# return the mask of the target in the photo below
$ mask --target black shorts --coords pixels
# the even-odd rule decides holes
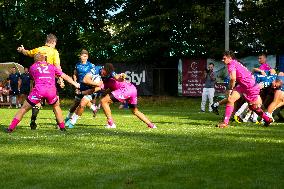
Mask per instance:
[[[10,93],[12,95],[19,95],[19,91],[18,88],[12,87]]]
[[[23,94],[28,95],[30,91],[30,89],[28,88],[21,88],[20,90],[20,94]]]

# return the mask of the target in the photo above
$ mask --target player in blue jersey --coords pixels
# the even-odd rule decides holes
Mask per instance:
[[[86,106],[91,102],[93,98],[95,98],[99,96],[99,92],[103,83],[102,80],[102,76],[105,80],[105,78],[112,77],[116,77],[116,74],[107,64],[106,67],[102,66],[95,66],[95,68],[90,70],[90,72],[86,74],[82,81],[84,85],[88,86],[88,89],[80,91],[79,90],[79,95],[80,95],[84,96],[80,102],[79,106],[75,109],[74,113],[66,123],[66,124],[69,128],[73,128],[77,121],[83,113]],[[97,106],[96,109],[97,111]]]
[[[280,112],[276,110],[284,105],[284,73],[282,72],[280,72],[276,80],[272,82],[271,86],[271,90],[272,88],[274,92],[274,97],[272,102],[269,105],[266,114],[270,117],[272,118],[276,113],[280,113]],[[277,116],[280,118],[282,117]]]
[[[103,81],[109,79],[109,78],[113,78],[116,80],[124,80],[125,78],[125,74],[117,74],[114,72],[114,68],[112,64],[107,63],[103,66],[96,66],[96,68],[91,70],[88,74],[86,74],[83,80],[83,83],[93,87],[92,88],[92,89],[81,91],[81,94],[85,96],[82,99],[80,105],[77,107],[73,115],[70,120],[67,121],[66,124],[69,128],[73,128],[82,114],[86,105],[91,101],[94,96],[98,94],[103,86]]]
[[[83,80],[86,74],[90,72],[93,68],[94,70],[96,66],[90,62],[88,60],[89,55],[88,51],[83,49],[80,54],[80,61],[76,64],[73,77],[74,81],[80,83],[80,89],[77,90],[82,91],[90,89],[91,87],[83,83]],[[82,99],[83,99],[84,95],[80,94],[80,92],[78,92],[75,96],[74,102],[70,108],[65,120],[66,123],[72,116],[76,109],[80,104]],[[94,111],[95,107],[91,104],[88,104],[93,111]]]

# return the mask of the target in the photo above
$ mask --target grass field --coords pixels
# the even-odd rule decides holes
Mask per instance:
[[[214,188],[218,189],[225,188],[284,188],[284,124],[274,124],[268,128],[252,124],[231,124],[235,127],[224,129],[215,128],[215,124],[222,118],[211,113],[199,113],[200,105],[200,99],[172,98],[162,97],[164,98],[141,98],[140,110],[144,113],[157,125],[158,129],[149,129],[140,121],[131,115],[128,110],[118,110],[118,104],[112,106],[116,129],[104,129],[106,120],[101,110],[95,119],[93,118],[90,109],[85,112],[74,129],[70,129],[64,134],[55,129],[55,122],[52,110],[47,107],[41,110],[37,122],[39,126],[37,130],[31,132],[29,125],[30,111],[24,118],[15,132],[10,134],[0,132],[0,151],[1,155],[0,170],[0,188],[53,188],[165,188]],[[2,130],[9,124],[17,110],[0,108],[0,121]],[[63,100],[64,117],[66,115],[70,101]]]

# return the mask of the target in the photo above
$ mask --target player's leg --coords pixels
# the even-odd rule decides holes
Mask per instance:
[[[36,129],[37,126],[36,121],[38,115],[41,105],[39,102],[37,105],[36,103],[36,105],[32,107],[32,112],[30,124],[30,127],[32,130]]]
[[[268,114],[271,115],[272,115],[273,111],[278,108],[281,107],[284,99],[284,92],[280,90],[276,90],[274,94],[274,96],[273,100],[269,105],[267,111]]]
[[[228,98],[225,98],[221,100],[212,104],[211,107],[213,112],[217,115],[219,115],[219,106],[226,104],[227,104],[228,100]]]
[[[74,113],[76,109],[79,105],[82,98],[78,98],[80,97],[75,96],[75,98],[73,102],[73,103],[69,109],[69,111],[65,119],[65,124],[70,118],[71,120],[71,118]]]
[[[5,130],[10,133],[11,132],[14,130],[15,130],[16,127],[22,119],[26,112],[28,112],[32,107],[31,102],[25,101],[22,107],[18,111],[14,117],[8,128]]]
[[[236,111],[234,115],[234,119],[237,123],[241,123],[242,121],[241,117],[240,117],[243,113],[248,107],[248,103],[246,102],[244,103],[243,103],[241,107]]]
[[[219,128],[223,128],[228,127],[228,126],[230,119],[231,116],[234,110],[234,104],[241,96],[239,91],[242,90],[237,87],[236,86],[236,90],[233,90],[232,94],[229,96],[227,102],[225,110],[225,114],[223,122],[219,123],[218,126]]]
[[[93,117],[96,117],[97,113],[100,108],[100,102],[97,106],[96,103],[97,99],[99,99],[101,95],[101,93],[99,92],[95,92],[97,93],[94,93],[90,96],[92,96],[92,100],[90,102],[88,106],[92,111],[93,113]]]
[[[261,96],[259,96],[256,101],[248,103],[250,104],[249,107],[252,111],[253,111],[264,120],[266,126],[267,126],[272,122],[273,122],[272,118],[271,118],[266,114],[264,112],[261,107],[262,103],[262,101],[260,97]]]
[[[132,113],[142,121],[147,124],[148,127],[151,128],[157,128],[143,113],[138,110],[137,105],[129,104],[129,108],[131,109]]]
[[[208,93],[207,88],[203,88],[202,96],[201,105],[201,112],[205,112],[205,108],[208,94],[207,95],[207,91]]]
[[[215,89],[213,88],[209,88],[208,94],[209,106],[209,112],[212,112],[213,111],[212,107],[214,98]]]
[[[77,122],[80,117],[83,113],[86,106],[90,101],[91,99],[90,95],[85,95],[81,100],[78,106],[72,116],[71,119],[66,122],[66,124],[68,127],[69,128],[74,128],[74,126]]]
[[[114,124],[111,112],[110,105],[111,104],[114,102],[118,102],[118,100],[114,97],[112,93],[108,94],[101,99],[101,105],[103,109],[105,115],[107,119],[107,123],[106,128],[116,128],[116,125]]]
[[[65,127],[64,120],[62,113],[61,106],[60,108],[59,100],[58,100],[52,105],[53,107],[53,111],[57,121],[58,128],[62,131],[66,131]]]

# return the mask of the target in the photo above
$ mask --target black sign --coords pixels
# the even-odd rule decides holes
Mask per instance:
[[[124,73],[127,75],[126,79],[135,85],[137,89],[138,93],[138,95],[142,96],[144,95],[148,96],[149,95],[153,95],[153,70],[152,66],[140,63],[131,64],[119,63],[115,63],[114,65],[116,74],[117,73]]]

